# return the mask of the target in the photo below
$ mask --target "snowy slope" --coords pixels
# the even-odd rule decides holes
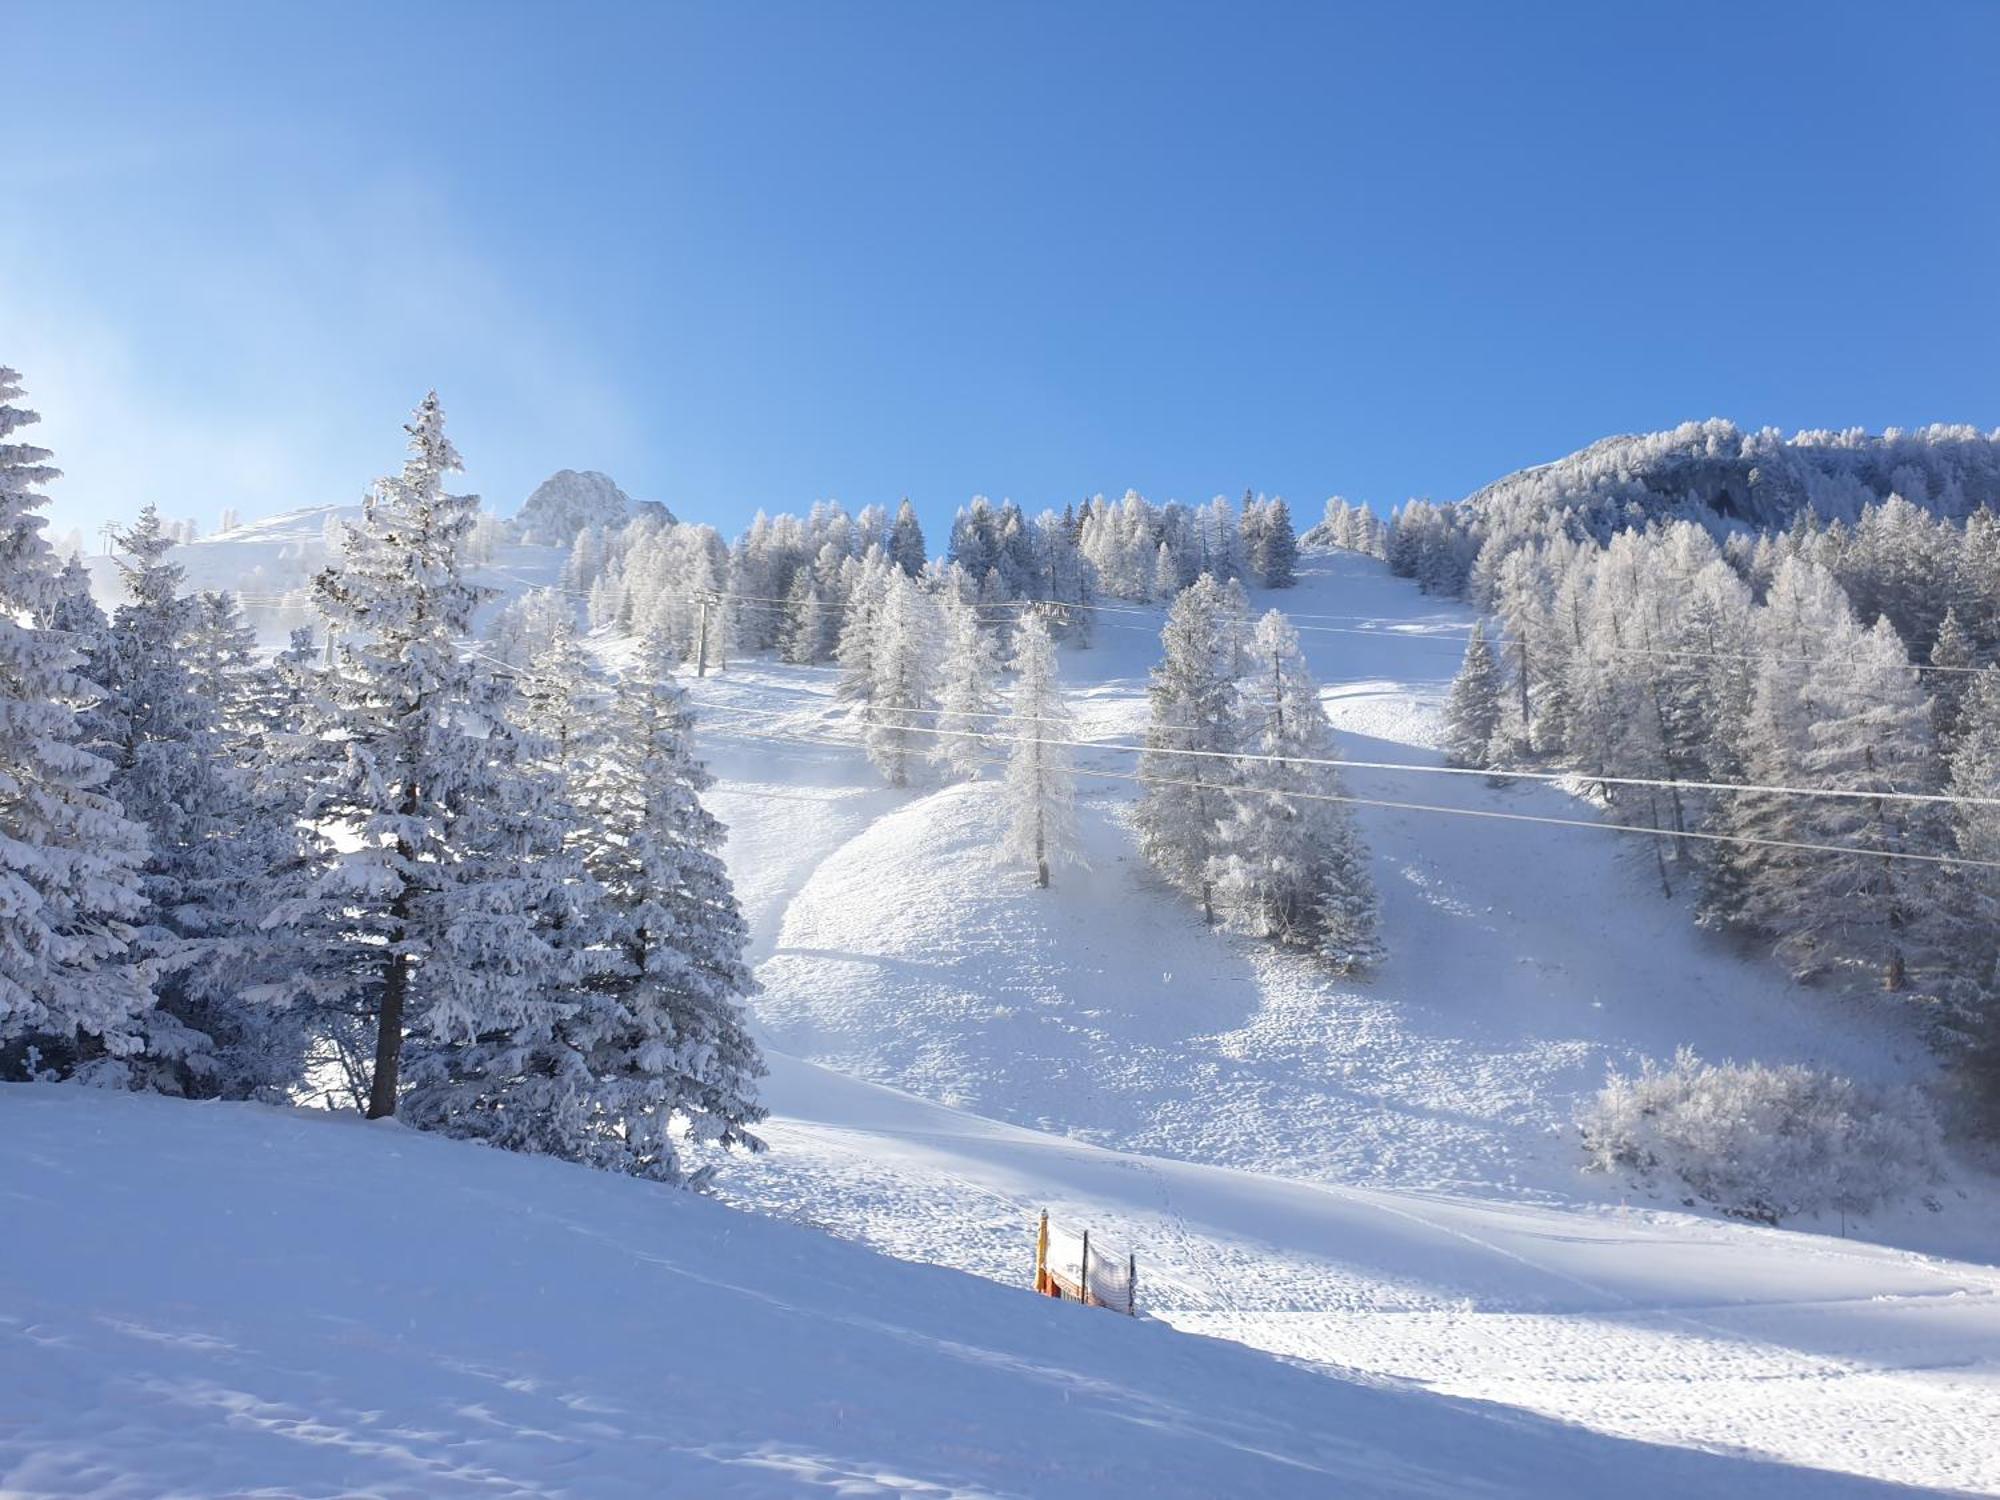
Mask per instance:
[[[330,560],[329,527],[359,518],[360,505],[311,506],[244,523],[175,548],[169,557],[185,571],[188,590],[226,590],[235,593],[266,646],[281,646],[291,627],[318,623],[302,591]],[[471,569],[472,580],[496,593],[495,605],[529,588],[556,584],[569,554],[566,547],[508,544],[497,547],[491,563]],[[117,559],[101,553],[86,557],[95,596],[108,612],[126,597]]]
[[[833,1239],[629,1180],[323,1115],[15,1085],[0,1088],[0,1200],[9,1205],[0,1295],[0,1492],[10,1496],[262,1495],[708,1497],[812,1493],[934,1496],[1492,1496],[1888,1493],[1888,1488],[1729,1457],[1634,1444],[1404,1388],[1361,1385],[1222,1343],[879,1257]]]
[[[2000,1272],[1791,1230],[1777,1233],[1675,1212],[1577,1170],[1572,1115],[1607,1067],[1690,1042],[1713,1055],[1813,1061],[1880,1079],[1924,1077],[1931,1059],[1900,1015],[1805,992],[1693,930],[1680,903],[1662,900],[1647,851],[1610,834],[1364,808],[1393,958],[1371,982],[1336,981],[1297,961],[1204,930],[1186,904],[1147,881],[1127,829],[1131,782],[1085,782],[1091,870],[1041,894],[993,862],[990,786],[889,794],[855,750],[785,741],[838,735],[828,673],[742,662],[695,687],[709,709],[703,731],[761,959],[758,1013],[775,1057],[771,1159],[726,1179],[735,1200],[815,1222],[892,1251],[1015,1280],[1035,1209],[1051,1204],[1141,1249],[1142,1301],[1160,1317],[1339,1368],[1410,1378],[1624,1433],[1956,1488],[2000,1492],[2000,1456],[1985,1435],[2000,1418]],[[1431,726],[1458,655],[1462,618],[1356,557],[1314,557],[1299,588],[1268,599],[1299,615],[1362,616],[1304,636],[1349,755],[1435,765]],[[1109,616],[1096,647],[1067,656],[1085,738],[1131,742],[1144,720],[1144,673],[1157,652],[1152,621]],[[1968,1170],[1942,1190],[1936,1214],[1917,1205],[1850,1232],[1986,1257],[1996,1222],[1991,1183]],[[1387,799],[1575,817],[1583,810],[1557,790],[1355,771],[1352,789]],[[1133,758],[1093,749],[1085,766],[1129,772]]]

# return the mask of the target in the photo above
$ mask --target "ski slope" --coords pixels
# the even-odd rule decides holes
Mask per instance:
[[[1104,1497],[1538,1497],[1561,1493],[1883,1496],[1904,1491],[1750,1460],[1628,1442],[1410,1388],[1358,1383],[1245,1349],[873,1254],[837,1240],[650,1184],[327,1114],[24,1085],[0,1085],[0,1199],[8,1210],[0,1276],[0,1494],[18,1498],[179,1496],[566,1497],[698,1500],[797,1494],[1057,1500]]]
[[[1205,930],[1188,904],[1150,883],[1132,845],[1130,781],[1084,781],[1082,820],[1092,868],[1043,893],[994,861],[995,789],[984,782],[891,794],[842,736],[828,672],[751,661],[694,685],[765,989],[754,1006],[773,1059],[771,1157],[726,1177],[727,1196],[905,1255],[1016,1282],[1026,1279],[1035,1212],[1046,1205],[1141,1250],[1141,1304],[1158,1318],[1335,1369],[1503,1402],[1603,1431],[1950,1489],[2000,1494],[2000,1273],[1987,1264],[1997,1222],[1991,1181],[1972,1170],[1874,1223],[1765,1230],[1695,1214],[1579,1170],[1572,1116],[1607,1070],[1687,1043],[1714,1057],[1801,1061],[1894,1081],[1925,1078],[1933,1063],[1909,1019],[1886,1005],[1797,989],[1774,967],[1693,930],[1680,892],[1664,900],[1650,849],[1614,834],[1363,807],[1392,957],[1373,980],[1335,980],[1297,959]],[[1298,588],[1258,599],[1329,627],[1303,636],[1348,756],[1435,765],[1434,724],[1467,618],[1353,556],[1312,556]],[[1136,744],[1158,626],[1140,615],[1105,615],[1096,645],[1065,655],[1084,739]],[[1575,817],[1588,811],[1557,788],[1355,771],[1349,789],[1363,797]],[[1134,756],[1099,748],[1079,754],[1087,770],[1132,772]]]
[[[761,1218],[418,1137],[273,1114],[0,1090],[0,1200],[9,1204],[0,1329],[0,1493],[137,1495],[287,1479],[293,1493],[528,1493],[1303,1494],[1868,1493],[1872,1483],[2000,1494],[2000,1193],[1973,1168],[1875,1222],[1753,1229],[1578,1171],[1572,1116],[1609,1068],[1690,1043],[1709,1056],[1808,1062],[1886,1081],[1924,1080],[1935,1066],[1910,1020],[1885,1002],[1798,990],[1771,965],[1696,931],[1643,844],[1607,833],[1364,806],[1391,958],[1363,982],[1215,933],[1147,876],[1130,835],[1132,781],[1082,781],[1089,866],[1043,893],[995,862],[992,782],[889,791],[850,742],[826,671],[741,659],[691,686],[764,988],[753,1008],[771,1059],[769,1155],[724,1172],[730,1204],[1010,1287],[890,1263]],[[1256,598],[1293,613],[1349,757],[1435,766],[1435,723],[1468,618],[1357,557],[1310,555],[1297,588]],[[1104,614],[1092,647],[1064,652],[1088,772],[1130,774],[1157,644],[1157,611]],[[1142,1326],[1023,1298],[1041,1207],[1139,1249]],[[294,577],[325,520],[303,511],[180,550],[195,587]],[[1479,811],[1589,816],[1557,787],[1353,770],[1355,795]],[[286,1309],[270,1332],[210,1276],[214,1224],[251,1234],[250,1287]],[[391,1286],[363,1285],[369,1184],[402,1183],[390,1236],[411,1252]],[[480,575],[506,593],[554,578],[560,549],[515,548]],[[686,1347],[727,1355],[713,1388],[687,1386]],[[284,1162],[276,1195],[250,1167]]]

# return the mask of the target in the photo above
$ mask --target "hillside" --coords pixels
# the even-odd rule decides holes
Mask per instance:
[[[1374,1493],[1544,1492],[1599,1464],[1639,1492],[1839,1493],[1842,1476],[2000,1494],[1989,1433],[2000,1420],[2000,1190],[1966,1162],[1933,1192],[1866,1222],[1806,1221],[1776,1232],[1686,1211],[1674,1192],[1580,1172],[1573,1117],[1606,1073],[1689,1042],[1711,1057],[1808,1062],[1883,1083],[1927,1082],[1935,1065],[1912,1018],[1884,1000],[1799,989],[1771,964],[1695,931],[1636,841],[1594,830],[1491,818],[1593,818],[1563,788],[1436,776],[1437,713],[1471,618],[1358,556],[1310,553],[1296,588],[1252,596],[1294,615],[1346,755],[1381,765],[1348,773],[1362,808],[1391,956],[1372,979],[1350,980],[1214,931],[1148,876],[1132,845],[1130,780],[1161,615],[1115,605],[1063,663],[1085,749],[1081,812],[1090,865],[1043,893],[995,862],[991,781],[890,791],[853,743],[831,670],[742,657],[689,685],[764,989],[752,1005],[769,1057],[770,1155],[725,1166],[720,1206],[414,1136],[260,1111],[84,1099],[0,1133],[15,1198],[47,1205],[14,1305],[70,1345],[15,1341],[0,1385],[28,1390],[43,1348],[77,1348],[63,1397],[38,1409],[11,1482],[29,1493],[152,1493],[217,1461],[394,1493],[472,1485],[616,1494],[676,1452],[691,1494],[761,1493],[813,1482],[924,1493],[1081,1493],[1113,1474],[1167,1493]],[[1018,1292],[1043,1206],[1138,1249],[1142,1312],[1244,1351],[1092,1319],[1088,1360]],[[250,1257],[275,1299],[280,1266],[306,1268],[299,1322],[271,1340],[199,1275],[197,1241],[161,1252],[194,1295],[126,1252],[165,1202],[173,1184],[172,1235],[255,1218]],[[184,1388],[240,1412],[177,1442],[165,1407],[116,1432],[81,1425],[130,1400],[128,1335],[90,1323],[88,1281],[53,1275],[73,1260],[98,1284],[143,1283],[120,1323],[224,1341],[162,1344],[147,1400]],[[179,550],[195,586],[219,586],[295,560],[325,521],[302,511]],[[682,1322],[631,1325],[612,1310],[662,1302],[655,1276],[704,1285],[694,1335],[719,1347],[748,1307],[754,1328],[712,1388],[686,1389]],[[387,1295],[338,1268],[369,1263],[365,1197],[388,1173],[410,1172],[390,1234],[424,1251]],[[1183,1410],[1211,1412],[1167,1447],[1106,1445],[1083,1381],[1179,1429]],[[96,1177],[83,1151],[124,1153],[109,1222],[62,1200],[48,1173]],[[504,596],[556,577],[560,548],[502,547],[477,576]],[[763,1427],[739,1415],[774,1349],[789,1374]],[[291,1163],[275,1197],[225,1165],[261,1153]],[[379,1349],[428,1366],[369,1404]],[[1064,1422],[1042,1433],[1046,1366],[1070,1371]],[[539,1326],[491,1334],[531,1276]],[[880,1261],[796,1225],[993,1282]],[[630,1389],[673,1389],[670,1413],[631,1418]],[[79,1456],[104,1451],[133,1466],[123,1492]],[[1505,1406],[1505,1421],[1461,1429],[1469,1399]],[[367,1422],[406,1408],[426,1414],[385,1441]],[[329,1451],[298,1455],[266,1431],[309,1431]],[[861,1337],[925,1351],[896,1368]],[[862,1372],[884,1408],[844,1398]],[[17,1090],[36,1111],[77,1096]],[[319,1340],[320,1319],[362,1343]]]
[[[1934,1066],[1912,1023],[1892,1007],[1799,989],[1775,967],[1701,935],[1659,890],[1644,847],[1601,832],[1364,807],[1391,957],[1372,981],[1333,981],[1301,962],[1202,929],[1198,915],[1145,877],[1126,825],[1131,782],[1083,782],[1090,869],[1040,893],[993,858],[990,783],[891,793],[843,735],[830,672],[755,661],[693,684],[761,968],[756,1010],[774,1055],[772,1156],[724,1177],[732,1200],[823,1225],[881,1248],[1014,1280],[1035,1209],[1050,1203],[1141,1249],[1142,1302],[1158,1317],[1337,1368],[1407,1378],[1616,1432],[1948,1486],[2000,1491],[1981,1430],[2000,1418],[2000,1272],[1839,1239],[1845,1234],[1985,1261],[1999,1217],[1991,1179],[1966,1166],[1937,1199],[1846,1226],[1835,1219],[1776,1232],[1679,1212],[1680,1203],[1579,1171],[1572,1116],[1606,1072],[1689,1041],[1712,1056],[1813,1062],[1882,1081],[1922,1080]],[[1294,611],[1350,756],[1435,766],[1434,721],[1467,617],[1354,556],[1312,556],[1298,588],[1257,599]],[[1104,617],[1098,646],[1065,655],[1083,738],[1130,744],[1141,725],[1156,622],[1138,611]],[[1350,773],[1359,794],[1478,811],[1590,816],[1562,791],[1382,771]],[[1128,773],[1131,756],[1092,749],[1087,768]]]
[[[0,1487],[9,1495],[306,1494],[722,1497],[807,1493],[944,1496],[1250,1495],[1541,1496],[1558,1487],[1635,1494],[1870,1495],[1888,1487],[1613,1439],[1411,1389],[1348,1382],[1233,1346],[882,1258],[818,1234],[628,1180],[327,1116],[18,1085],[0,1089],[0,1193],[10,1205],[7,1255],[0,1263]]]
[[[1607,437],[1563,458],[1501,477],[1462,502],[1476,528],[1510,534],[1533,532],[1544,519],[1566,514],[1583,530],[1600,535],[1624,525],[1677,517],[1779,530],[1808,505],[1826,520],[1853,520],[1865,505],[1895,493],[1950,517],[1961,517],[1983,505],[2000,505],[2000,434],[1944,425],[1877,436],[1860,432],[1803,432],[1787,438],[1770,429],[1747,433],[1728,421],[1710,420],[1653,433]]]

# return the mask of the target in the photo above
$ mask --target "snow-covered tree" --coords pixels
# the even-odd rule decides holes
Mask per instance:
[[[1956,731],[1960,707],[1969,685],[1975,658],[1970,639],[1961,626],[1955,609],[1947,609],[1928,657],[1929,670],[1923,675],[1931,697],[1933,728],[1937,742],[1942,747],[1949,747]]]
[[[146,974],[129,951],[134,925],[144,911],[139,871],[146,854],[145,835],[103,791],[110,767],[80,746],[75,704],[95,694],[76,672],[79,654],[70,636],[24,623],[56,610],[63,589],[42,532],[40,485],[57,476],[47,450],[9,439],[37,415],[12,403],[22,394],[19,374],[0,366],[0,1078],[82,1071],[130,1055],[141,1046],[139,1025],[152,1000]]]
[[[1463,663],[1452,684],[1444,714],[1444,747],[1451,764],[1475,768],[1490,764],[1488,751],[1499,723],[1502,680],[1499,665],[1485,635],[1483,622],[1478,622],[1469,635]]]
[[[1136,811],[1141,851],[1169,883],[1201,902],[1206,921],[1216,920],[1212,865],[1219,848],[1219,825],[1229,809],[1230,761],[1238,746],[1238,676],[1241,668],[1236,607],[1226,588],[1205,574],[1174,601],[1162,632],[1163,659],[1153,670],[1149,692],[1150,716],[1140,774],[1147,781]]]
[[[999,729],[993,716],[999,702],[992,634],[982,623],[978,607],[947,593],[944,604],[945,649],[940,672],[936,728],[939,732],[931,748],[931,758],[957,776],[975,780],[991,757],[987,738]]]
[[[891,562],[912,578],[922,576],[927,559],[925,542],[921,527],[911,502],[906,497],[900,504],[891,528],[888,551]]]
[[[1359,967],[1377,952],[1372,896],[1364,852],[1342,797],[1333,733],[1302,655],[1295,631],[1281,613],[1272,610],[1257,623],[1241,694],[1241,762],[1211,863],[1217,903],[1235,929],[1297,947],[1327,950],[1343,968]],[[1328,932],[1328,917],[1338,922],[1338,932]]]
[[[525,779],[501,681],[459,649],[480,596],[462,575],[460,547],[477,514],[476,498],[447,493],[444,478],[462,467],[433,392],[409,423],[409,455],[400,474],[377,483],[345,537],[343,557],[316,580],[316,599],[339,643],[334,662],[317,676],[307,729],[292,748],[302,817],[328,834],[305,853],[291,875],[280,917],[299,933],[304,954],[296,987],[320,1017],[371,1118],[398,1112],[405,1039],[416,1038],[433,1047],[485,1045],[500,1033],[530,1038],[554,1025],[564,976],[538,914],[561,906],[559,879],[548,878],[547,837],[534,826],[541,791]],[[446,1063],[435,1049],[429,1060],[434,1080]],[[452,1100],[432,1111],[434,1121],[460,1106]]]
[[[1015,731],[1004,781],[1009,814],[1006,846],[1009,856],[1034,868],[1038,887],[1048,888],[1055,868],[1083,864],[1074,805],[1074,773],[1071,749],[1064,741],[1075,739],[1073,720],[1061,687],[1054,639],[1040,611],[1028,611],[1016,629],[1014,666],[1016,681],[1012,697]]]
[[[669,1182],[685,1177],[672,1132],[677,1119],[698,1143],[762,1149],[751,1129],[763,1116],[754,1089],[765,1068],[746,1026],[741,1002],[756,986],[742,955],[748,934],[719,852],[726,831],[699,800],[712,779],[693,754],[691,712],[672,674],[672,651],[650,641],[617,683],[602,747],[574,782],[581,821],[578,839],[588,873],[605,893],[612,964],[589,986],[578,1013],[561,1025],[587,1063],[591,1089],[579,1108],[585,1161]]]
[[[1249,567],[1258,582],[1269,588],[1291,587],[1296,581],[1297,540],[1287,504],[1281,497],[1266,500],[1245,501],[1244,526]]]
[[[150,850],[142,886],[147,900],[134,941],[156,976],[157,1004],[143,1021],[144,1055],[127,1061],[124,1082],[178,1094],[274,1097],[297,1079],[304,1045],[296,1026],[246,1002],[245,989],[270,967],[272,945],[261,929],[271,867],[281,856],[289,831],[265,818],[255,793],[245,680],[252,668],[232,600],[220,595],[212,601],[182,593],[183,572],[171,559],[175,532],[148,505],[136,525],[118,537],[127,599],[117,607],[93,667],[104,694],[86,713],[92,744],[113,768],[105,789],[148,831]],[[222,722],[225,713],[240,716],[234,728]]]
[[[907,787],[936,739],[930,732],[938,702],[939,627],[936,602],[906,575],[891,569],[874,633],[872,685],[865,708],[864,739],[870,760],[894,787]]]
[[[1929,898],[1918,866],[1892,857],[1930,847],[1939,838],[1921,804],[1868,797],[1806,798],[1772,790],[1718,797],[1716,831],[1742,840],[1721,852],[1704,903],[1709,920],[1737,922],[1770,936],[1794,971],[1804,976],[1847,962],[1871,967],[1889,989],[1903,988],[1912,960],[1924,957],[1931,942]],[[1822,787],[1857,793],[1930,790],[1939,779],[1928,706],[1900,641],[1885,619],[1866,631],[1855,621],[1839,583],[1818,565],[1789,556],[1779,563],[1758,626],[1755,692],[1737,741],[1745,781],[1763,787]],[[1787,842],[1851,846],[1852,855],[1782,847]]]

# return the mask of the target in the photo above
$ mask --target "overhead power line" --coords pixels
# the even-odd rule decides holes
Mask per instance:
[[[1912,851],[1871,849],[1856,846],[1681,829],[1485,809],[1477,809],[1353,795],[1261,787],[1251,788],[1126,772],[1098,771],[1078,767],[1074,774],[1092,779],[1175,786],[1227,795],[1257,795],[1496,821],[1635,834],[1665,838],[1967,868],[2000,869],[2000,861]],[[852,740],[767,733],[723,727],[723,736],[778,743],[849,749],[857,748]],[[1001,745],[1006,741],[976,736]]]
[[[1043,743],[1081,749],[1222,760],[1237,763],[1263,763],[1457,777],[1500,778],[1548,783],[1570,782],[1688,792],[1699,791],[1827,799],[2000,807],[2000,797],[1972,798],[1952,794],[1863,789],[1802,787],[1768,784],[1697,781],[1572,772],[1489,769],[1364,760],[1157,747],[1119,742],[1038,737]],[[1019,723],[1062,722],[1007,712],[957,711],[968,717]],[[994,739],[978,730],[955,730],[904,724],[910,732]],[[912,709],[869,705],[868,713],[944,715],[944,709]],[[766,710],[737,707],[731,711],[758,714],[795,714],[799,710]]]

